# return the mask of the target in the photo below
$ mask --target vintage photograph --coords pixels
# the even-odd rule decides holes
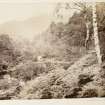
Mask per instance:
[[[7,2],[0,2],[0,100],[18,100],[23,99],[21,100],[44,99],[56,99],[87,98],[91,98],[96,97],[100,98],[105,97],[105,2],[87,2],[84,0],[79,1],[75,0],[69,1],[68,2],[64,0],[63,2],[22,2],[18,3],[12,2],[11,3]]]

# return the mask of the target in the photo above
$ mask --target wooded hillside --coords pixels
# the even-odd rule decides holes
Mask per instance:
[[[0,99],[4,100],[5,99],[41,99],[64,98],[75,98],[98,97],[105,97],[105,67],[104,63],[105,59],[105,3],[96,3],[96,13],[97,17],[96,18],[97,26],[94,25],[93,18],[94,18],[92,13],[95,13],[92,8],[92,5],[86,6],[85,3],[76,3],[75,6],[78,9],[80,9],[79,12],[75,12],[69,19],[67,23],[61,22],[57,23],[53,20],[46,30],[35,37],[32,42],[25,41],[21,42],[15,42],[13,38],[9,34],[5,34],[0,35]],[[96,45],[94,44],[96,40],[94,34],[97,27],[99,32],[95,35],[98,35],[100,54],[102,62],[101,68],[98,64],[97,50],[95,49]],[[67,11],[72,8],[69,7],[69,3],[65,3],[65,6],[68,7]]]

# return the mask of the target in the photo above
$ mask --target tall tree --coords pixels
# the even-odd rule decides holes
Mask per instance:
[[[100,45],[99,41],[98,32],[97,19],[96,9],[96,5],[95,1],[92,5],[92,9],[93,17],[93,25],[94,35],[93,33],[94,37],[94,40],[96,53],[99,65],[101,66],[102,62],[101,56]]]
[[[86,29],[86,37],[85,42],[85,46],[88,50],[88,43],[90,36],[90,31],[89,27],[90,29],[91,19],[91,11],[92,13],[90,6],[90,4],[86,2],[73,2],[72,4],[68,2],[67,3],[59,4],[57,6],[55,10],[56,10],[55,14],[57,15],[57,18],[62,17],[63,19],[63,15],[61,14],[59,13],[61,12],[59,12],[62,8],[68,10],[66,11],[71,10],[69,11],[73,10],[80,11],[82,14],[84,18]]]
[[[90,31],[89,27],[90,29],[91,19],[91,7],[89,3],[85,2],[74,2],[75,9],[79,9],[80,11],[83,15],[85,23],[86,29],[86,37],[85,42],[85,46],[88,50],[88,43],[90,36]]]
[[[53,14],[57,21],[58,20],[59,21],[60,20],[61,21],[63,17],[63,16],[60,11],[62,8],[62,3],[57,3],[57,4],[53,13]]]

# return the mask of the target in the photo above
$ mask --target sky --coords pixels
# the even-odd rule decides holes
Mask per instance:
[[[0,23],[2,23],[9,20],[23,20],[29,17],[36,16],[40,16],[41,14],[42,18],[44,17],[42,15],[46,15],[47,13],[48,17],[49,15],[50,17],[53,12],[55,4],[54,6],[54,4],[60,1],[61,2],[70,1],[68,2],[73,1],[78,1],[76,0],[0,0]],[[91,0],[84,0],[87,1],[93,1]],[[82,0],[77,0],[80,1]]]
[[[26,38],[31,40],[34,36],[34,34],[37,34],[47,29],[49,25],[52,20],[52,15],[54,10],[55,4],[56,3],[52,3],[44,2],[43,3],[37,2],[1,2],[0,0],[0,27],[4,27],[2,28],[0,28],[0,33],[6,33],[10,34],[13,33],[13,35],[17,36],[15,37],[19,37],[21,36],[22,38]],[[29,22],[31,18],[35,20],[33,21],[36,23],[32,23],[32,24],[28,29],[28,26],[24,26],[25,24],[20,27],[17,26],[17,30],[15,27],[15,32],[13,27],[14,26],[10,25],[7,24],[11,22],[13,24],[17,22],[21,23],[20,22],[22,21],[23,23],[24,21],[29,19]],[[5,23],[5,27],[4,25]],[[33,28],[32,26],[33,24]],[[30,26],[30,23],[29,24]]]
[[[23,2],[25,3],[0,3],[0,23],[1,23],[12,20],[22,20],[26,19],[30,17],[36,17],[34,16],[38,17],[41,16],[43,20],[43,16],[48,15],[48,16],[52,16],[53,11],[54,7],[54,4],[52,3],[43,3],[45,4],[41,3],[27,3]]]
[[[39,28],[41,25],[43,29],[44,28],[48,26],[49,26],[50,22],[54,21],[52,20],[56,21],[57,19],[54,15],[54,11],[57,4],[56,2],[0,2],[0,24],[7,23],[5,22],[12,21],[23,21],[28,19],[29,18],[35,17],[33,18],[37,20],[34,20],[38,22],[36,23],[40,23],[39,26],[40,24]],[[72,14],[72,10],[71,13],[69,10],[68,12],[62,9],[60,11],[62,15],[62,12],[65,16],[65,18],[61,21],[66,22],[67,22],[69,16],[68,15]],[[38,29],[41,30],[41,29],[42,28]],[[36,28],[38,28],[37,26]]]

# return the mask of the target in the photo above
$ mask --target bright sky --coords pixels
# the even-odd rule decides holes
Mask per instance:
[[[45,4],[41,3],[0,3],[0,23],[2,23],[9,20],[23,20],[33,16],[47,15],[51,16],[52,13],[54,8],[54,4],[52,3],[48,3],[50,4],[44,3]]]
[[[44,15],[48,14],[50,16],[52,14],[54,7],[54,3],[58,2],[61,1],[59,2],[72,1],[77,1],[75,0],[0,0],[0,23],[10,20],[12,20],[16,19],[17,20],[21,20],[29,17],[36,16],[44,14]],[[87,1],[93,1],[91,0],[84,0]],[[82,0],[77,0],[80,1]]]
[[[31,28],[35,28],[35,33],[38,33],[46,29],[50,23],[52,19],[52,15],[54,10],[55,3],[43,2],[14,2],[15,0],[12,2],[4,2],[5,0],[2,3],[1,0],[0,1],[0,24],[2,24],[9,21],[23,21],[28,19],[29,18],[35,17],[34,18],[36,22],[37,20],[36,25],[37,26],[33,25],[35,26]],[[33,30],[30,30],[30,27],[28,30],[24,28],[26,27],[22,26],[22,29],[19,29],[18,32],[16,31],[14,31],[18,33],[15,34],[21,34],[24,36],[22,37],[30,38],[34,35],[33,32]],[[5,27],[5,29],[4,27],[2,31],[1,29],[1,33],[7,32],[9,32],[7,31],[11,32],[11,28],[10,31],[8,30],[9,29]]]

